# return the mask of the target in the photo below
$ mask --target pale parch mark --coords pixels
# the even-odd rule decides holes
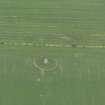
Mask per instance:
[[[83,44],[79,45],[75,44],[76,43],[68,44],[64,44],[66,45],[61,44],[57,44],[49,43],[51,44],[46,43],[42,45],[41,43],[36,43],[36,44],[29,42],[25,43],[27,42],[17,42],[13,41],[15,42],[9,41],[2,41],[1,40],[0,45],[4,46],[8,45],[7,46],[9,45],[14,46],[31,46],[35,45],[36,47],[40,46],[51,47],[56,47],[61,48],[65,47],[72,48],[105,48],[105,46],[99,46],[85,45],[81,45]]]
[[[49,43],[45,42],[45,39],[41,38],[38,39],[36,43],[36,41],[32,42],[25,42],[24,40],[20,42],[16,40],[2,40],[0,41],[0,45],[5,46],[9,46],[7,45],[12,46],[33,46],[33,45],[37,47],[43,46],[44,47],[53,47],[64,48],[62,47],[67,48],[101,48],[101,49],[105,48],[105,45],[97,45],[99,44],[94,45],[90,44],[92,45],[83,44],[82,42],[78,43],[75,42],[78,42],[71,37],[61,35],[56,39],[60,40],[64,40],[66,42],[71,42],[69,43],[58,43],[60,44],[55,43],[51,42],[53,43]]]
[[[40,38],[37,40],[37,43],[36,41],[32,42],[26,42],[23,40],[24,41],[21,40],[20,42],[16,40],[1,40],[0,45],[4,46],[2,45],[7,46],[5,45],[9,46],[7,45],[12,46],[34,46],[32,45],[38,46],[51,47],[66,47],[66,45],[64,45],[60,43],[60,44],[55,43],[51,42],[53,43],[48,43],[44,40],[46,39]],[[70,38],[66,38],[66,36],[64,37],[63,38],[64,41],[66,41],[64,39],[66,39],[66,40]],[[59,40],[62,40],[62,39],[62,38],[56,38]],[[67,47],[68,47],[68,46],[67,45]],[[70,47],[70,46],[69,45],[69,47]]]
[[[104,38],[105,38],[105,33],[100,33],[102,34],[96,33],[95,34],[91,34],[91,36],[97,37],[101,37],[100,36]]]
[[[66,40],[67,41],[71,41],[73,39],[70,37],[66,36],[62,36],[59,38]]]
[[[39,47],[41,46],[46,47],[53,47],[64,48],[62,47],[69,48],[98,48],[102,49],[105,48],[105,45],[82,45],[82,43],[80,44],[73,43],[71,44],[64,44],[66,45],[61,44],[57,44],[49,43],[51,44],[45,43],[43,45],[40,43],[36,43],[36,44],[29,42],[17,42],[13,41],[15,42],[9,41],[0,41],[0,45],[4,46],[8,45],[7,46],[9,45],[14,46],[31,46],[35,45],[36,47],[40,46]]]
[[[62,68],[61,64],[58,64],[60,63],[56,60],[58,59],[53,58],[49,59],[49,57],[41,56],[38,58],[41,60],[37,61],[39,60],[34,58],[33,61],[33,65],[35,73],[36,72],[40,72],[40,76],[36,79],[37,81],[38,82],[39,82],[47,77],[50,78],[51,76],[52,75],[48,75],[50,74],[48,73],[56,75],[59,71],[59,74],[57,75],[61,75],[63,72],[63,66]],[[41,58],[43,59],[40,59]]]
[[[56,47],[61,48],[66,47],[71,48],[72,47],[73,48],[80,47],[82,46],[77,46],[77,44],[75,43],[68,43],[70,44],[66,43],[53,43],[54,42],[50,43],[48,43],[45,41],[45,37],[43,40],[43,38],[39,38],[37,42],[25,42],[24,40],[20,42],[19,42],[15,40],[5,40],[1,42],[2,47],[4,45],[5,47],[5,45],[9,46],[7,45],[12,46],[33,46],[33,45],[37,47],[39,46],[40,48],[40,46],[47,47]],[[63,34],[57,34],[59,33],[55,34],[58,36],[56,37],[55,36],[55,40],[57,38],[58,42],[60,41],[58,40],[65,42],[71,42],[75,40],[71,37],[69,37]]]
[[[0,41],[0,45],[5,46],[9,46],[7,45],[11,46],[9,45],[14,46],[33,46],[33,43],[29,42],[18,42],[17,40],[17,42],[14,40],[7,40],[3,41]]]

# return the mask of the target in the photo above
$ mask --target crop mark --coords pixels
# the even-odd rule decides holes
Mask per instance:
[[[31,48],[40,47],[49,47],[47,48],[51,47],[64,48],[98,48],[102,49],[105,48],[105,42],[101,40],[91,40],[93,39],[89,40],[90,39],[86,40],[82,40],[76,39],[75,38],[64,35],[60,34],[62,35],[56,34],[59,36],[53,36],[51,37],[47,36],[37,37],[36,39],[31,37],[31,40],[26,37],[25,39],[17,38],[18,39],[14,38],[16,39],[12,38],[8,38],[10,39],[4,37],[3,39],[1,36],[0,41],[0,48],[1,46],[3,47],[7,46],[9,48],[14,47],[14,48],[27,46],[28,47],[33,47]]]
[[[33,62],[34,72],[37,72],[35,73],[39,72],[40,75],[39,76],[37,80],[38,80],[39,83],[42,79],[43,80],[47,79],[48,80],[52,78],[56,75],[57,75],[57,76],[62,74],[63,70],[62,66],[61,65],[59,61],[58,63],[58,60],[56,58],[48,56],[40,56],[32,59],[34,60],[31,62]]]
[[[11,47],[15,46],[14,47],[18,46],[22,47],[26,46],[29,47],[27,46],[38,47],[42,47],[40,46],[45,47],[52,47],[65,48],[105,48],[105,45],[93,45],[94,43],[90,45],[82,43],[84,44],[81,43],[79,44],[70,43],[72,44],[67,44],[59,43],[61,44],[53,43],[48,43],[44,42],[46,43],[41,43],[37,41],[35,42],[23,42],[25,41],[21,42],[19,42],[13,41],[15,42],[8,40],[10,41],[0,41],[0,45],[4,47],[6,46],[10,47],[13,46]]]

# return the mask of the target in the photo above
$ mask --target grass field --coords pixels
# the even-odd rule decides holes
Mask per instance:
[[[0,105],[104,105],[105,103],[105,68],[105,13],[105,0],[41,0],[0,0]]]

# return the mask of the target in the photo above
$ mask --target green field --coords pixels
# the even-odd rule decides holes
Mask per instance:
[[[105,57],[105,0],[0,0],[0,105],[105,105]]]

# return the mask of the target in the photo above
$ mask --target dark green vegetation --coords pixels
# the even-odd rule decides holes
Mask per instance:
[[[105,0],[0,0],[0,105],[105,105],[105,63],[104,65],[105,59]],[[49,60],[46,63],[43,62],[42,56]]]

